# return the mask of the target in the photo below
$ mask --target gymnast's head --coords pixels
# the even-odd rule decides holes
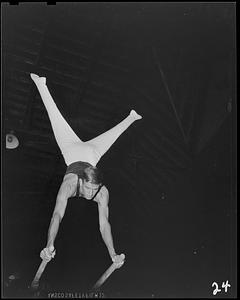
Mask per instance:
[[[91,199],[95,194],[98,190],[100,186],[103,182],[103,175],[100,169],[96,167],[90,166],[86,168],[85,168],[83,172],[82,182],[81,191],[83,195],[86,199]]]

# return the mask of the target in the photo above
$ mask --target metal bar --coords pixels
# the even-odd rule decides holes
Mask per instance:
[[[125,256],[124,254],[121,254],[122,262],[119,263],[113,262],[110,267],[106,270],[95,284],[93,287],[93,290],[95,290],[99,288],[109,277],[116,269],[120,268],[124,264]]]
[[[42,260],[42,261],[33,280],[31,284],[31,288],[36,289],[39,287],[39,281],[44,270],[48,262],[44,260]]]

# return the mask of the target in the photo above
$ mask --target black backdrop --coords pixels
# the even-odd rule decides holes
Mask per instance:
[[[19,272],[26,281],[31,280],[39,263],[39,252],[45,245],[47,231],[57,192],[66,168],[54,140],[49,121],[39,96],[29,77],[31,71],[47,77],[49,87],[61,111],[76,132],[84,139],[89,139],[115,125],[134,107],[145,118],[132,126],[113,146],[100,162],[105,174],[105,180],[110,192],[110,218],[116,250],[126,254],[127,261],[124,267],[110,277],[104,286],[105,295],[119,296],[196,297],[214,297],[212,283],[216,282],[220,285],[228,280],[231,286],[226,294],[223,290],[218,295],[229,297],[236,294],[236,126],[235,81],[235,5],[220,3],[168,3],[71,3],[49,6],[38,3],[21,3],[17,6],[3,5],[2,25],[3,59],[2,77],[3,95],[2,99],[3,117],[3,191],[2,195],[3,221],[3,274],[6,282],[8,275]],[[5,134],[13,129],[20,140],[20,146],[14,150],[5,149]]]

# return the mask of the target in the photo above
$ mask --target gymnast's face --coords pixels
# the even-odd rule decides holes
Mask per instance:
[[[90,199],[92,199],[98,190],[99,189],[99,185],[98,184],[94,184],[90,182],[88,182],[84,180],[83,179],[81,186],[81,193],[83,197],[89,200]]]

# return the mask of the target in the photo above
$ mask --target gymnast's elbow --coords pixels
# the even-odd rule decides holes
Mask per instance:
[[[107,229],[111,229],[111,228],[110,224],[108,220],[104,220],[106,221],[100,222],[99,227],[99,229],[102,235]]]
[[[52,219],[58,221],[60,223],[62,220],[64,216],[67,204],[67,199],[64,197],[57,197],[57,199],[55,207],[53,213]]]
[[[54,212],[52,217],[52,221],[56,221],[60,224],[63,218],[63,214],[59,213],[61,212],[55,211]]]

